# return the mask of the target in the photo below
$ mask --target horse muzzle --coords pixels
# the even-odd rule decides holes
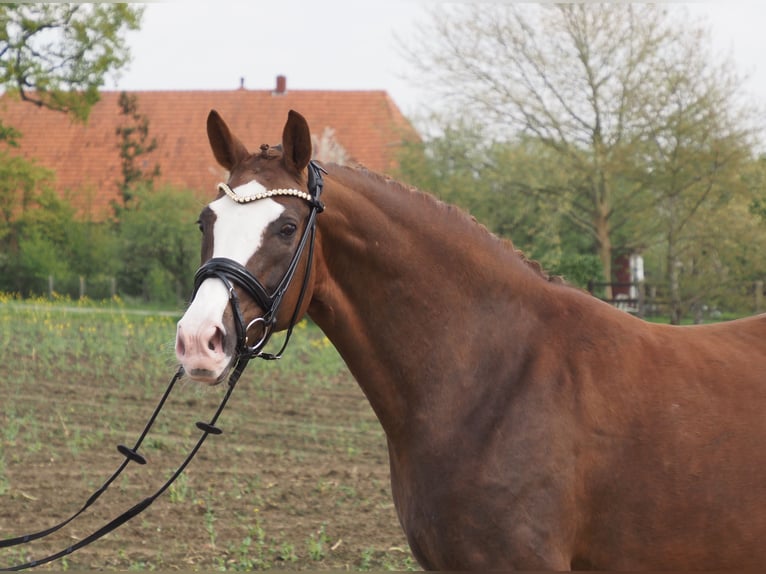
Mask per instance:
[[[184,315],[178,323],[177,328],[175,349],[177,358],[187,375],[193,379],[208,384],[216,384],[224,379],[236,355],[234,339],[231,335],[231,325],[227,328],[226,323],[230,323],[225,316],[227,309],[229,297],[226,287],[218,280],[210,280],[199,286],[202,297],[195,297]]]

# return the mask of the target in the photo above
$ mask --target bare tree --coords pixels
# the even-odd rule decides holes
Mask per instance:
[[[648,143],[656,140],[677,101],[667,86],[668,76],[659,70],[682,72],[690,57],[696,60],[687,77],[703,69],[709,77],[728,70],[724,67],[705,69],[707,31],[673,6],[623,3],[527,4],[484,3],[446,7],[442,5],[431,13],[432,20],[418,44],[405,47],[424,81],[442,96],[439,102],[462,117],[469,116],[484,127],[489,137],[510,139],[522,134],[535,137],[555,151],[570,176],[564,198],[558,189],[557,204],[567,206],[567,216],[593,240],[608,282],[611,278],[613,241],[616,234],[629,235],[638,214],[650,212],[654,198],[645,179]],[[697,93],[690,101],[703,101]]]

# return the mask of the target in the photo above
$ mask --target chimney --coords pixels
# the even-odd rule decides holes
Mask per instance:
[[[282,95],[286,93],[286,76],[282,75],[278,75],[276,78],[276,88],[274,92],[275,95]]]

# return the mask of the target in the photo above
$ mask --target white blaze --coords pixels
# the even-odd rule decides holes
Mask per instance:
[[[214,243],[213,257],[225,257],[236,261],[244,266],[260,247],[265,229],[283,213],[284,206],[269,198],[261,199],[250,203],[238,204],[228,197],[224,196],[208,205],[216,215],[213,233]],[[255,185],[262,187],[254,181],[233,190],[239,195],[244,188],[251,188]]]

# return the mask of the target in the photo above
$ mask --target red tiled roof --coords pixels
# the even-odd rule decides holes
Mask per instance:
[[[233,91],[159,91],[129,92],[137,96],[138,112],[149,119],[149,136],[157,140],[157,149],[145,157],[148,169],[160,164],[159,183],[166,183],[210,194],[224,177],[224,171],[216,162],[209,147],[206,132],[206,119],[210,109],[216,109],[235,133],[249,149],[256,150],[261,143],[278,144],[289,109],[294,109],[306,117],[314,136],[321,136],[325,130],[334,130],[334,140],[356,161],[375,171],[386,173],[396,166],[396,151],[403,141],[418,139],[415,131],[385,91],[328,91],[296,90],[278,94],[271,91],[242,89]],[[119,92],[102,92],[100,101],[93,107],[86,125],[76,122],[64,113],[46,110],[9,96],[0,97],[0,117],[3,123],[19,130],[22,136],[18,153],[56,172],[56,186],[60,193],[74,192],[72,202],[82,212],[107,213],[111,201],[117,198],[121,173],[116,128],[127,123],[118,106]]]

